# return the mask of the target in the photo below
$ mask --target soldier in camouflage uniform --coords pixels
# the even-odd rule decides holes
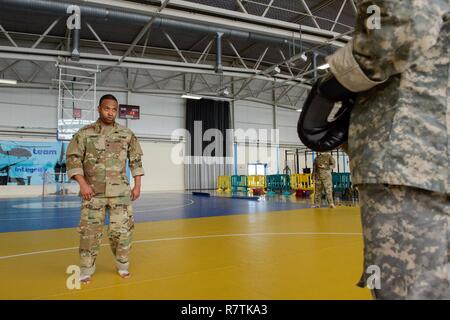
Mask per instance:
[[[332,170],[335,166],[335,161],[330,153],[317,153],[317,156],[314,161],[313,166],[313,177],[315,185],[314,207],[317,208],[321,207],[322,191],[325,191],[327,201],[330,207],[331,208],[335,208],[333,197],[332,184]]]
[[[381,272],[378,278],[380,286],[371,287],[374,297],[382,299],[450,299],[450,289],[448,263],[450,228],[450,100],[449,95],[450,25],[450,0],[383,0],[355,0],[358,10],[356,27],[353,40],[327,59],[331,70],[341,84],[349,90],[358,93],[350,122],[348,146],[353,183],[357,185],[360,192],[361,210],[364,241],[364,270],[359,286],[364,287],[374,274],[368,271],[370,266],[377,266]],[[381,10],[380,29],[372,29],[366,22],[368,5],[377,5]]]
[[[143,153],[136,137],[131,130],[120,125],[115,122],[118,109],[117,99],[111,95],[106,95],[101,98],[98,109],[100,117],[95,123],[84,127],[75,134],[67,149],[67,171],[69,178],[74,179],[79,183],[82,198],[81,217],[78,230],[80,234],[81,279],[83,283],[89,283],[92,275],[95,271],[95,262],[100,248],[106,211],[108,209],[110,221],[108,233],[111,248],[116,260],[116,265],[119,275],[125,278],[131,276],[128,270],[134,220],[131,202],[140,197],[141,177],[144,173],[141,158]],[[126,173],[127,158],[135,184],[131,191]]]

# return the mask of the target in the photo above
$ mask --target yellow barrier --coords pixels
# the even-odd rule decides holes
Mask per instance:
[[[218,191],[222,191],[229,192],[231,191],[231,176],[219,176],[218,178],[217,185]]]
[[[312,174],[299,174],[299,185],[300,189],[305,190],[314,190],[314,181],[312,177]]]
[[[258,176],[248,176],[247,179],[248,184],[248,188],[265,188],[266,186],[266,176],[262,176],[260,175]]]
[[[291,175],[291,188],[295,190],[305,190],[310,191],[310,196],[313,201],[314,197],[314,192],[315,190],[314,181],[312,177],[312,174],[295,174]]]
[[[291,176],[290,174],[290,178],[291,188],[294,190],[298,190],[299,188],[298,181],[298,177],[297,179],[298,174],[292,174]]]

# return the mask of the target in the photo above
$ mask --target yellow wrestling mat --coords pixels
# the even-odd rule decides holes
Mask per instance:
[[[369,290],[355,287],[363,268],[363,247],[359,214],[359,209],[352,207],[339,207],[335,209],[310,209],[287,211],[140,223],[136,224],[130,271],[133,276],[129,279],[121,279],[115,272],[114,261],[105,235],[97,263],[97,270],[90,285],[83,285],[81,290],[69,290],[66,286],[68,265],[78,265],[78,235],[75,228],[39,231],[0,233],[0,272],[1,276],[0,299],[224,299],[287,299],[371,299]]]

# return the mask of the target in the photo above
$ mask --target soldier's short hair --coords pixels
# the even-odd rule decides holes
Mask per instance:
[[[118,104],[118,101],[114,95],[110,94],[105,94],[107,95],[104,95],[100,98],[99,105],[100,106],[104,100],[113,100],[117,102]]]

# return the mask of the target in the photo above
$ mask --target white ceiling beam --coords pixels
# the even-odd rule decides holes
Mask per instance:
[[[147,24],[143,27],[139,33],[135,38],[128,49],[125,53],[119,60],[118,64],[120,65],[124,60],[131,52],[137,44],[142,38],[149,30],[154,21],[157,16],[155,15],[154,14]],[[157,14],[161,12],[165,9],[168,4],[169,4],[170,0],[163,0],[165,1],[161,1],[161,6],[157,8],[155,13]]]
[[[169,41],[180,57],[186,64],[187,62],[187,61],[180,49],[178,47],[170,36],[167,32],[163,31],[163,33]]]
[[[111,51],[109,50],[105,44],[98,35],[93,28],[89,23],[86,23],[86,24],[91,32],[104,49],[109,55],[112,55]]]
[[[269,4],[267,6],[264,12],[263,13],[262,17],[266,17],[267,14],[270,9],[271,8],[274,1],[275,0],[271,0]]]
[[[225,28],[232,30],[238,30],[289,39],[299,39],[298,24],[244,13],[180,0],[170,0],[171,7],[166,7],[163,12],[158,12],[159,7],[154,5],[134,3],[129,1],[113,0],[72,0],[72,2],[82,5],[96,5],[112,9],[132,11],[136,13],[152,16],[166,17],[179,20]],[[339,34],[318,28],[303,26],[303,31],[302,40],[307,42],[316,43],[322,43]],[[333,41],[332,45],[338,47],[344,46],[350,39],[350,37],[344,37],[339,40]]]
[[[331,30],[332,31],[333,31],[340,17],[347,2],[347,0],[343,0],[342,4],[338,13],[336,17],[332,27]]]
[[[56,25],[60,20],[61,19],[56,19],[44,32],[39,38],[32,46],[33,49],[37,47],[40,43],[47,35]]]
[[[312,13],[309,7],[304,0],[300,0],[302,3],[307,12],[309,17],[311,18],[318,29],[321,29]]]
[[[246,9],[242,3],[242,1],[240,0],[235,0],[242,12],[248,14],[247,10]]]
[[[18,46],[14,40],[13,40],[9,34],[0,23],[0,31],[2,31],[6,37],[11,43],[14,47],[18,47]]]

